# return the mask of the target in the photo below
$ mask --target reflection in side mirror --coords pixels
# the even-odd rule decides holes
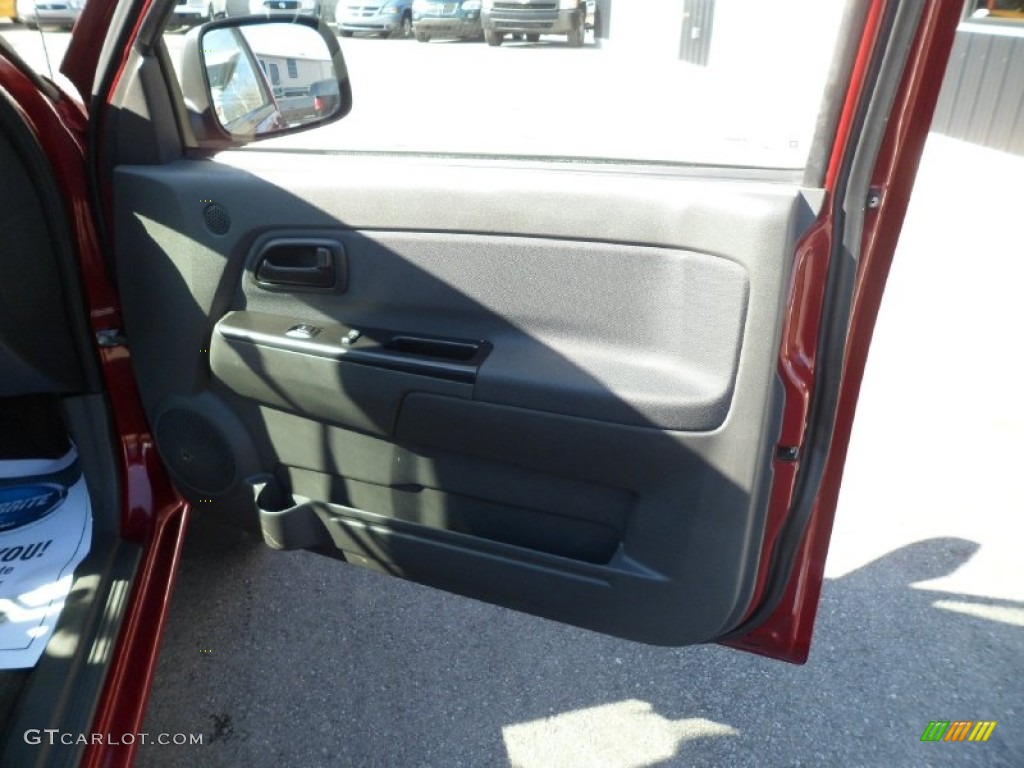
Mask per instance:
[[[193,127],[202,144],[210,144],[216,133],[226,133],[235,144],[329,122],[346,114],[351,107],[351,92],[343,60],[334,35],[316,19],[298,19],[282,21],[253,17],[212,22],[190,33],[183,52],[183,90],[187,105],[193,116]],[[219,131],[211,131],[210,121],[215,122]]]

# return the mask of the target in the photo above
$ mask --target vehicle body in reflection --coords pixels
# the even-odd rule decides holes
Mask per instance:
[[[256,50],[255,55],[261,70],[270,84],[274,98],[287,124],[291,126],[298,125],[316,116],[313,95],[310,90],[314,84],[323,81],[332,75],[331,61],[308,55],[299,50],[288,51],[283,49],[278,49],[271,53],[266,53]],[[335,95],[337,90],[335,81]]]
[[[310,87],[309,94],[312,100],[313,112],[316,118],[321,118],[332,114],[340,108],[340,92],[336,78],[330,78],[313,83]]]

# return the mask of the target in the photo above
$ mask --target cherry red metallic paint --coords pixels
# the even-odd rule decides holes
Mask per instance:
[[[872,185],[881,191],[881,206],[866,213],[859,265],[835,425],[821,486],[783,599],[765,622],[744,636],[726,642],[729,646],[796,663],[803,663],[808,656],[854,414],[875,321],[941,85],[962,8],[961,0],[937,0],[927,3],[896,96],[872,176]],[[800,445],[786,440],[803,434],[814,370],[814,352],[820,317],[820,286],[814,289],[813,268],[806,260],[799,263],[790,302],[779,368],[787,383],[782,445]],[[786,514],[775,505],[789,505],[795,475],[776,464],[768,520],[777,521]],[[833,191],[840,153],[853,150],[848,126],[854,107],[848,102],[831,160],[826,189]],[[831,223],[832,204],[826,204],[818,224]],[[774,542],[766,537],[762,560],[763,569]],[[818,246],[806,258],[820,263]],[[857,60],[870,54],[870,48],[861,47]],[[875,35],[867,27],[864,35]]]
[[[796,249],[789,304],[790,308],[799,308],[799,312],[789,314],[781,343],[779,372],[783,383],[786,409],[778,443],[779,447],[792,447],[802,445],[813,380],[818,321],[824,298],[825,279],[831,245],[831,215],[818,220],[802,238]],[[766,517],[761,558],[748,615],[764,596],[772,554],[790,509],[799,465],[796,461],[775,460],[772,468],[773,480]],[[822,210],[829,210],[830,204],[827,200]]]
[[[824,301],[824,293],[832,242],[832,196],[828,195],[823,209],[828,214],[821,217],[801,240],[797,248],[789,303],[791,310],[786,323],[780,347],[779,371],[784,387],[786,408],[779,438],[779,446],[799,446],[803,444],[813,387],[819,322]]]

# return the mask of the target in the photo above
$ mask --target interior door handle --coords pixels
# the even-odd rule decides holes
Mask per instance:
[[[300,289],[315,290],[338,290],[343,291],[347,288],[345,254],[340,242],[332,240],[275,239],[266,243],[259,252],[255,276],[257,284],[267,289],[288,290]]]

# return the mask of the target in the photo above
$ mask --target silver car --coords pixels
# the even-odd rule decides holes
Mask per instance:
[[[50,25],[63,27],[70,30],[78,19],[85,4],[85,0],[17,0],[16,7],[16,17],[32,30],[41,26]]]
[[[191,25],[207,22],[227,15],[226,0],[177,0],[173,13],[173,18],[176,22]]]
[[[351,37],[355,32],[374,33],[386,38],[390,37],[404,39],[410,37],[413,31],[412,14],[412,0],[338,0],[335,10],[336,26],[339,34],[344,37]]]
[[[272,15],[295,16],[296,14],[317,17],[321,16],[321,8],[319,0],[249,0],[248,10],[250,14],[259,15]]]

